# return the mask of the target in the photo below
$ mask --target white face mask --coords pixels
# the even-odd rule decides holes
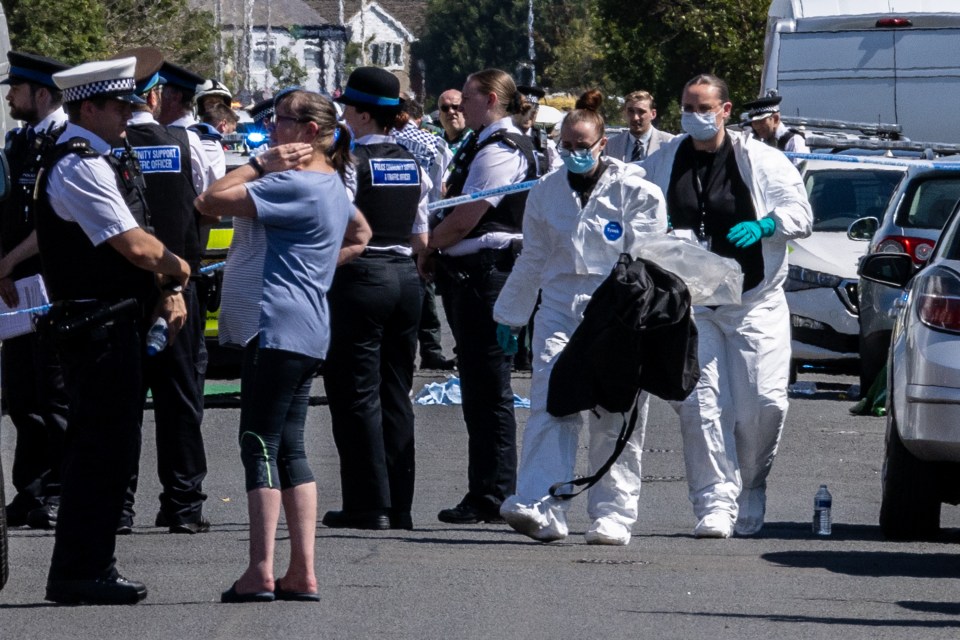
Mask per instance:
[[[712,111],[707,113],[685,112],[681,113],[681,126],[683,130],[696,140],[703,141],[709,140],[715,137],[720,130],[720,126],[717,122],[717,113]]]

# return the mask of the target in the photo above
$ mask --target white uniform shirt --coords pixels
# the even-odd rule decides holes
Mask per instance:
[[[64,220],[78,223],[92,243],[96,246],[117,235],[139,226],[130,211],[117,185],[117,175],[105,158],[83,158],[76,154],[69,154],[59,161],[50,171],[47,189],[50,203],[55,213]],[[70,122],[57,142],[62,143],[74,137],[80,137],[88,140],[92,149],[103,155],[111,153],[111,145],[90,131]]]
[[[462,192],[465,195],[521,182],[525,179],[528,167],[524,155],[501,143],[486,146],[478,152],[471,164]],[[455,256],[469,255],[483,249],[497,249],[509,246],[512,240],[522,238],[522,234],[498,233],[462,240],[443,251],[448,255]],[[507,116],[483,128],[478,137],[478,144],[481,144],[494,133],[503,130],[520,135],[524,135],[513,123],[512,118]],[[496,207],[503,199],[504,195],[495,195],[484,198],[492,207]]]
[[[67,123],[67,117],[65,112],[62,107],[59,107],[44,118],[33,127],[33,130],[37,133],[42,133],[61,126]]]
[[[214,141],[203,141],[196,132],[187,128],[197,123],[192,115],[186,115],[167,125],[186,128],[190,144],[191,154],[191,162],[194,168],[194,175],[203,175],[203,184],[194,184],[200,194],[204,191],[214,182],[225,175],[225,159],[222,149],[219,144]],[[207,142],[213,143],[211,147]]]

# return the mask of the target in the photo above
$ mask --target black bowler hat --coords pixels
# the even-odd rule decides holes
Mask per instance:
[[[164,78],[166,86],[174,86],[191,95],[195,94],[199,85],[205,83],[205,78],[185,68],[165,60],[159,70],[160,75]]]
[[[518,85],[517,89],[528,101],[533,103],[538,104],[541,99],[545,97],[545,91],[538,87],[523,85]]]
[[[747,120],[752,121],[761,120],[770,116],[774,113],[780,112],[780,104],[782,100],[782,96],[776,95],[764,97],[744,104],[743,109],[747,110]]]
[[[399,110],[400,106],[400,84],[398,79],[391,73],[379,67],[359,67],[350,74],[345,90],[335,101],[347,105]]]
[[[54,59],[34,54],[14,51],[8,51],[7,56],[10,66],[9,74],[0,84],[10,85],[25,82],[29,82],[53,89],[58,89],[52,78],[52,74],[68,69],[69,66]]]

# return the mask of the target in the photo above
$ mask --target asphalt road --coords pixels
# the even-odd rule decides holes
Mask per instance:
[[[133,607],[61,607],[42,602],[45,578],[53,541],[51,533],[20,529],[10,532],[11,579],[0,595],[0,638],[341,638],[838,638],[955,638],[959,636],[957,509],[944,507],[947,543],[888,543],[880,538],[877,522],[884,419],[850,416],[844,392],[853,378],[821,378],[814,396],[794,396],[780,453],[770,479],[766,528],[755,538],[699,541],[690,536],[694,521],[687,497],[677,419],[666,403],[652,402],[644,456],[644,485],[634,539],[628,547],[586,546],[582,535],[588,525],[582,498],[571,507],[571,537],[562,543],[538,544],[500,525],[452,526],[436,521],[436,511],[456,503],[464,491],[466,437],[459,407],[418,407],[418,485],[412,532],[360,532],[317,528],[317,564],[322,602],[221,605],[218,596],[241,573],[247,552],[246,505],[236,443],[238,409],[226,405],[208,409],[205,420],[210,467],[205,512],[214,524],[210,534],[177,537],[151,526],[157,505],[152,413],[146,414],[142,478],[135,534],[118,540],[119,568],[127,575],[148,583],[147,601]],[[338,465],[325,405],[310,408],[308,445],[320,489],[320,513],[339,506]],[[827,540],[811,535],[812,499],[820,483],[828,484],[834,496],[834,535]],[[4,417],[2,451],[7,487],[15,437]],[[530,379],[517,375],[514,390],[526,396]],[[286,560],[287,545],[279,541],[279,565]],[[416,390],[436,376],[417,377]],[[517,410],[521,425],[528,411]]]

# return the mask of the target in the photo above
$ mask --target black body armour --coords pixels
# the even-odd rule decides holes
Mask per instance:
[[[538,178],[538,164],[532,138],[526,135],[503,131],[497,131],[479,144],[474,144],[475,138],[471,138],[462,149],[463,153],[458,152],[448,183],[447,199],[461,195],[468,176],[471,164],[479,151],[487,146],[501,142],[509,147],[522,153],[527,162],[527,171],[524,182]],[[489,209],[474,228],[466,237],[473,238],[492,232],[521,233],[524,209],[528,191],[505,195],[497,206]],[[451,209],[446,209],[438,216],[441,220]]]
[[[29,139],[26,127],[9,135],[5,151],[9,164],[11,180],[11,192],[2,209],[0,216],[0,247],[6,255],[31,234],[35,228],[33,193],[43,157],[54,145],[65,126],[60,126]],[[36,255],[21,262],[12,269],[11,278],[15,280],[39,273],[41,269],[40,256]]]
[[[186,130],[179,127],[165,127],[156,123],[144,123],[127,126],[127,138],[136,153],[146,185],[145,196],[155,234],[168,249],[185,260],[190,265],[192,272],[196,273],[200,263],[202,248],[200,242],[199,220],[193,204],[197,194],[193,183],[189,142]]]
[[[372,237],[368,245],[373,247],[410,246],[410,237],[417,214],[421,191],[421,182],[418,163],[413,155],[399,144],[391,143],[377,143],[368,145],[359,145],[352,151],[356,158],[357,178],[357,189],[355,204],[367,220],[372,230]]]
[[[117,186],[136,222],[145,230],[149,230],[149,215],[145,207],[135,159],[126,154],[121,158],[112,155],[102,156],[90,147],[87,139],[75,137],[62,144],[56,145],[44,159],[43,168],[37,180],[35,209],[38,238],[45,282],[51,298],[56,301],[94,299],[102,301],[115,301],[130,298],[138,299],[141,310],[148,309],[156,293],[153,274],[132,264],[106,242],[95,247],[77,222],[63,220],[57,215],[50,204],[47,188],[49,172],[60,160],[73,152],[83,157],[102,157],[109,162],[116,175]]]

